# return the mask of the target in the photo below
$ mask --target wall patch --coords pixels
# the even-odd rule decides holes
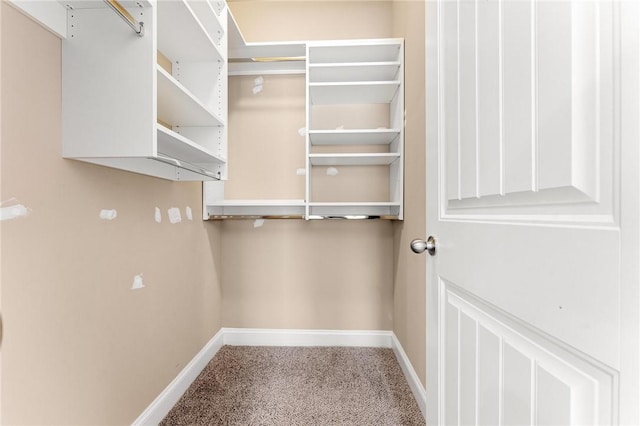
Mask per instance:
[[[162,220],[161,211],[158,207],[155,207],[155,220],[157,223],[161,223]]]
[[[102,209],[99,215],[100,219],[105,220],[109,220],[109,221],[113,220],[117,218],[117,211],[114,209]]]
[[[171,207],[173,208],[168,209],[168,214],[169,220],[171,224],[175,224],[181,222],[182,220],[180,209],[176,207]]]
[[[145,286],[143,283],[143,275],[142,273],[138,275],[136,275],[134,276],[133,285],[132,283],[131,290],[135,290],[144,288]]]
[[[0,202],[0,220],[9,220],[22,217],[26,217],[31,213],[31,209],[19,203],[17,199],[13,198],[2,202]]]
[[[188,220],[192,221],[193,219],[192,208],[191,210],[190,206],[187,206],[185,209],[185,213]]]
[[[253,95],[254,94],[255,95],[261,92],[263,89],[264,78],[261,76],[260,76],[254,79]]]

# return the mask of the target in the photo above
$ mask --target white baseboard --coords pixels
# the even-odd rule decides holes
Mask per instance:
[[[146,409],[133,423],[133,425],[157,425],[167,414],[219,350],[224,344],[224,329],[221,329],[200,351],[183,369],[176,377]]]
[[[392,339],[393,343],[392,347],[402,370],[424,418],[426,419],[426,391],[421,382],[402,346],[394,333]]]
[[[396,336],[390,331],[365,331],[316,330],[255,329],[235,328],[222,328],[184,368],[178,375],[132,424],[135,425],[157,425],[166,415],[206,366],[223,345],[246,346],[332,346],[375,347],[392,348],[421,410],[425,416],[426,394],[417,375]]]
[[[224,343],[228,345],[243,346],[341,346],[364,347],[377,347],[392,348],[392,331],[386,331],[316,330],[284,329],[255,329],[233,328],[224,328]]]

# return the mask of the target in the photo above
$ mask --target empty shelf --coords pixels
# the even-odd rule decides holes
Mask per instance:
[[[309,154],[310,163],[315,166],[334,166],[338,165],[345,166],[389,165],[400,158],[400,154],[396,153],[382,153],[350,154]]]
[[[223,56],[214,42],[208,34],[185,1],[160,1],[157,6],[158,44],[158,48],[162,53],[173,61],[223,61]]]
[[[312,145],[357,145],[361,144],[372,145],[382,145],[389,144],[395,140],[401,132],[399,130],[389,129],[355,129],[351,130],[313,130],[309,131],[309,137]]]
[[[370,63],[320,64],[309,64],[309,82],[341,82],[364,81],[392,81],[396,79],[400,68],[400,62],[384,62],[380,63]]]
[[[356,202],[350,203],[338,202],[334,203],[328,202],[313,202],[309,204],[309,219],[329,219],[333,218],[346,219],[370,219],[374,218],[387,219],[398,219],[400,214],[400,203],[392,202]]]
[[[378,43],[350,45],[329,44],[325,43],[321,46],[315,46],[311,42],[309,46],[309,59],[310,63],[342,63],[365,62],[390,62],[400,60],[399,54],[401,49],[401,43],[392,42],[390,43]]]
[[[196,143],[173,131],[161,125],[157,125],[157,151],[165,156],[193,164],[203,166],[209,164],[224,164],[226,160],[209,151]]]
[[[346,104],[391,103],[400,86],[400,81],[384,82],[358,82],[336,83],[309,83],[309,90],[311,103],[315,105]]]
[[[157,71],[158,103],[158,117],[164,121],[170,123],[175,126],[218,126],[223,125],[223,120],[209,110],[181,84],[162,68],[158,66]]]
[[[223,200],[218,202],[210,203],[206,207],[210,219],[242,219],[265,218],[304,218],[305,212],[305,204],[304,200]]]

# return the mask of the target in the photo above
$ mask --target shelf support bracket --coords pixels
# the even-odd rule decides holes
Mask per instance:
[[[138,36],[143,37],[144,35],[144,22],[137,22],[129,12],[116,0],[104,0],[105,3],[117,14],[131,27]]]

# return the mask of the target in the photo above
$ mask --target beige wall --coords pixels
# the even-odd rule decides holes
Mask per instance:
[[[255,327],[333,329],[391,329],[393,298],[393,228],[389,221],[328,221],[268,220],[262,227],[254,228],[252,221],[227,221],[223,223],[223,325],[231,327]],[[253,77],[231,77],[231,90],[236,100],[230,100],[230,141],[230,180],[227,185],[228,198],[304,198],[304,177],[296,175],[296,168],[304,168],[304,139],[297,132],[305,123],[304,76],[264,76],[264,91],[255,96],[251,93]],[[261,41],[390,37],[392,32],[391,2],[334,1],[279,1],[269,2],[248,0],[229,3],[230,7],[247,41]],[[249,152],[248,169],[241,164]],[[285,150],[289,155],[276,154]]]
[[[1,201],[14,197],[32,210],[29,217],[1,222],[1,311],[4,324],[1,372],[2,400],[1,424],[130,424],[220,328],[221,297],[219,285],[221,226],[197,220],[201,209],[201,185],[197,183],[176,183],[63,159],[61,153],[61,123],[60,40],[3,3],[1,23],[2,42]],[[167,219],[167,208],[180,207],[183,213],[188,205],[194,210],[194,220],[171,225]],[[100,209],[117,209],[118,215],[114,221],[99,220]],[[143,274],[144,289],[130,290],[136,274]],[[164,220],[159,225],[154,219],[155,206],[161,208]]]
[[[425,158],[425,17],[423,1],[403,1],[395,0],[393,4],[394,36],[405,38],[405,101],[406,115],[405,138],[405,221],[394,223],[394,331],[411,361],[424,386],[426,377],[426,296],[425,275],[426,255],[414,255],[409,248],[409,243],[413,238],[426,238],[425,220],[426,210],[425,181],[426,177]]]
[[[382,0],[247,0],[229,0],[229,6],[247,42],[272,41],[323,40],[361,38],[383,38],[392,36],[391,2]]]

